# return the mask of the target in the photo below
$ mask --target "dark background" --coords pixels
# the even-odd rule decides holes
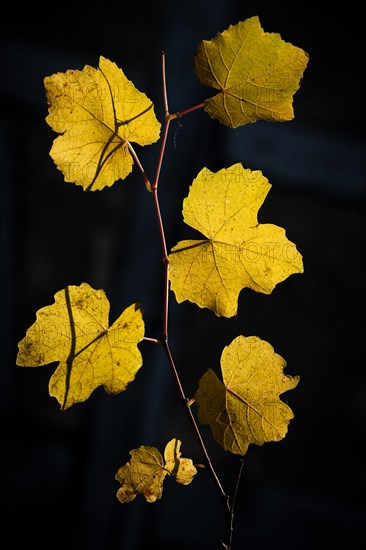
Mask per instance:
[[[100,54],[116,62],[139,89],[152,98],[160,122],[163,114],[160,65],[161,49],[166,51],[168,89],[171,113],[195,105],[211,95],[193,74],[193,59],[197,43],[248,17],[258,15],[265,31],[280,33],[283,39],[307,50],[310,59],[301,87],[294,99],[295,119],[287,123],[256,123],[231,131],[198,110],[172,126],[161,176],[160,194],[169,248],[189,234],[181,218],[181,204],[193,179],[204,165],[214,171],[240,161],[245,167],[262,170],[273,186],[259,214],[259,222],[280,224],[303,255],[305,272],[285,280],[268,296],[245,290],[240,295],[238,317],[225,320],[188,302],[178,305],[171,294],[170,342],[187,396],[194,395],[198,379],[210,367],[219,372],[220,351],[238,335],[257,335],[270,342],[287,361],[286,373],[302,377],[299,386],[284,397],[295,414],[285,440],[248,449],[237,498],[233,550],[280,549],[359,548],[366,538],[365,504],[366,474],[365,454],[366,388],[364,341],[365,280],[364,259],[365,212],[364,61],[361,56],[362,18],[356,1],[319,11],[305,3],[202,1],[75,5],[54,4],[46,9],[11,7],[1,20],[1,117],[0,121],[1,227],[1,361],[0,378],[1,436],[0,492],[2,536],[11,548],[114,550],[140,550],[154,545],[161,549],[216,549],[224,530],[221,502],[207,473],[202,471],[188,488],[166,479],[162,500],[149,505],[141,497],[123,506],[115,497],[118,487],[113,475],[129,458],[129,450],[144,444],[163,448],[172,436],[182,439],[182,453],[198,462],[202,459],[181,406],[162,349],[145,342],[140,346],[145,362],[129,390],[111,398],[99,387],[87,401],[61,413],[57,401],[48,395],[48,381],[56,365],[33,369],[16,367],[17,344],[34,321],[36,310],[53,302],[53,295],[67,285],[86,281],[95,288],[104,288],[111,303],[111,322],[134,300],[143,304],[147,336],[160,336],[162,275],[158,232],[151,199],[136,168],[126,180],[100,192],[86,193],[79,187],[66,183],[48,155],[54,136],[45,122],[47,107],[42,78],[55,72],[97,65]],[[204,426],[202,431],[216,468],[228,492],[233,494],[240,459],[221,450]],[[153,177],[159,144],[137,150],[148,174]]]

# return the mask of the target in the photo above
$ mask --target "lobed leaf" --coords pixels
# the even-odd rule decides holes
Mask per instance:
[[[220,92],[205,101],[204,109],[211,117],[219,120],[222,124],[233,128],[262,119],[273,121],[288,121],[294,117],[293,106],[293,96],[300,86],[300,82],[308,62],[308,54],[301,49],[282,40],[279,34],[264,32],[257,16],[230,26],[210,40],[203,40],[198,46],[195,58],[195,71],[202,84],[209,86]]]
[[[188,196],[183,203],[183,215],[185,223],[202,233],[207,239],[181,241],[171,249],[169,257],[170,267],[169,275],[171,286],[179,303],[185,300],[189,300],[201,307],[206,307],[214,311],[216,315],[230,317],[237,314],[238,297],[241,290],[247,288],[266,294],[271,293],[275,286],[292,274],[303,272],[302,257],[296,249],[295,245],[286,238],[284,229],[272,224],[258,224],[257,213],[271,186],[261,171],[250,171],[239,163],[215,173],[205,168],[198,175],[191,185]]]
[[[163,486],[163,482],[168,472],[164,469],[164,465],[162,456],[156,448],[147,446],[142,446],[137,449],[130,450],[131,459],[125,465],[118,469],[115,478],[121,485],[117,493],[118,500],[123,503],[131,502],[139,493],[145,497],[146,501],[151,503],[162,497]]]
[[[230,345],[224,348],[221,359],[221,367],[223,379],[222,383],[211,368],[199,380],[199,387],[195,395],[200,423],[210,425],[215,440],[226,450],[236,454],[245,455],[250,444],[261,445],[266,442],[278,441],[284,438],[287,432],[289,422],[294,416],[292,410],[278,398],[283,393],[296,387],[299,381],[299,376],[292,377],[283,374],[283,370],[286,365],[285,360],[275,352],[270,344],[255,336],[248,337],[238,336]]]
[[[168,475],[175,477],[177,482],[184,485],[190,484],[197,471],[191,459],[182,458],[180,451],[181,441],[175,438],[167,443],[164,453],[164,459],[158,450],[154,447],[142,446],[137,449],[133,449],[130,453],[132,458],[117,471],[115,478],[121,485],[117,493],[117,497],[123,504],[134,500],[137,494],[141,494],[145,497],[146,501],[151,503],[162,497],[164,478]]]
[[[134,142],[142,146],[154,143],[159,139],[161,125],[155,117],[153,103],[145,94],[139,91],[116,64],[101,56],[98,69],[86,65],[83,70],[69,70],[64,73],[57,73],[44,79],[49,111],[46,121],[54,131],[61,135],[54,140],[50,154],[58,168],[64,175],[65,181],[81,185],[84,190],[100,190],[111,185],[119,179],[125,179],[132,170],[133,159],[128,147],[128,142]]]
[[[142,363],[142,357],[137,345],[143,339],[144,333],[144,324],[141,310],[137,304],[131,304],[109,328],[108,324],[109,303],[103,290],[95,290],[85,282],[78,286],[69,286],[55,294],[55,303],[38,310],[35,323],[27,330],[26,336],[18,343],[17,366],[40,366],[55,362],[60,362],[49,383],[49,393],[57,399],[63,410],[78,402],[86,400],[97,387],[102,386],[109,394],[116,394],[126,389],[127,385],[133,380]]]

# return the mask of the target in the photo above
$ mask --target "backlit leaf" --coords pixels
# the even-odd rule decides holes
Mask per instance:
[[[128,147],[128,142],[134,142],[142,146],[154,143],[159,139],[161,125],[155,117],[153,103],[128,80],[121,69],[114,63],[101,56],[99,62],[99,69],[86,65],[83,70],[69,70],[64,73],[57,73],[44,79],[49,111],[46,121],[54,131],[60,134],[53,142],[50,154],[58,168],[62,171],[66,182],[73,182],[87,190],[100,190],[120,179],[125,179],[132,169],[133,159]]]
[[[164,478],[169,473],[164,468],[163,457],[156,447],[142,446],[137,449],[130,450],[131,459],[117,471],[115,478],[121,483],[121,488],[118,488],[117,497],[123,504],[132,501],[139,493],[143,495],[147,501],[151,503],[162,497],[163,485]]]
[[[147,446],[142,446],[137,449],[133,449],[130,453],[132,458],[117,471],[115,478],[121,485],[117,493],[117,497],[123,504],[134,500],[137,494],[142,494],[149,503],[154,502],[162,497],[164,479],[168,475],[175,477],[177,482],[184,485],[190,484],[197,471],[193,464],[192,460],[181,457],[180,449],[181,441],[177,439],[173,439],[165,446],[164,459],[156,448]]]
[[[284,229],[272,224],[258,224],[257,213],[271,186],[261,171],[252,171],[244,168],[239,163],[215,173],[205,168],[198,175],[191,185],[188,196],[183,203],[183,214],[185,223],[201,232],[207,239],[180,241],[171,251],[169,257],[170,267],[169,276],[172,288],[179,303],[187,299],[201,307],[211,308],[218,316],[230,317],[237,314],[238,294],[246,287],[265,294],[271,293],[276,284],[286,279],[289,275],[303,272],[302,257],[296,249],[295,245],[286,238]]]
[[[201,378],[195,397],[198,407],[199,422],[209,425],[215,439],[224,449],[233,453],[243,455],[247,452],[249,444],[261,445],[266,442],[278,441],[285,437],[290,420],[294,417],[292,410],[278,397],[283,393],[296,387],[299,381],[299,376],[292,377],[284,375],[283,370],[286,365],[285,360],[275,352],[270,344],[255,336],[247,337],[239,336],[228,346],[224,348],[221,359],[222,383],[213,370],[209,369]]]
[[[293,96],[299,87],[302,76],[308,62],[308,54],[301,49],[282,40],[279,34],[264,32],[257,16],[255,16],[231,26],[211,40],[203,40],[198,46],[195,58],[195,71],[202,84],[215,88],[219,93],[205,101],[204,110],[212,117],[217,119],[225,125],[233,128],[262,119],[273,121],[286,121],[294,118],[293,105]]]
[[[177,439],[172,439],[166,446],[164,454],[165,462],[165,467],[171,475],[175,476],[177,483],[185,485],[190,484],[197,471],[191,459],[181,457],[180,446],[181,448],[181,441]]]
[[[85,401],[97,387],[102,386],[109,394],[116,394],[126,389],[127,385],[133,380],[142,363],[142,357],[137,345],[143,339],[144,333],[144,324],[141,311],[135,303],[126,308],[117,320],[109,328],[109,303],[103,290],[95,290],[85,282],[78,286],[69,286],[55,294],[55,303],[38,310],[35,323],[28,329],[26,335],[18,344],[17,366],[38,366],[56,362],[60,362],[49,383],[49,393],[57,399],[64,410],[77,402]]]

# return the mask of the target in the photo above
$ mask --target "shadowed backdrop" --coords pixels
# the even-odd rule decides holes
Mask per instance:
[[[171,293],[170,343],[187,396],[193,396],[202,373],[211,367],[218,373],[221,350],[240,334],[255,335],[270,342],[287,361],[286,374],[301,376],[299,386],[283,398],[295,413],[285,440],[248,449],[237,496],[233,550],[275,548],[305,550],[336,546],[359,548],[366,535],[365,512],[366,466],[361,444],[365,436],[366,384],[363,350],[365,294],[364,252],[366,179],[361,47],[361,17],[354,2],[321,14],[303,4],[227,1],[169,2],[160,0],[153,3],[123,2],[113,5],[59,6],[59,12],[30,7],[29,12],[12,8],[1,19],[0,213],[2,254],[1,283],[0,409],[1,413],[1,513],[5,540],[10,536],[11,547],[31,546],[47,550],[141,550],[154,545],[161,549],[216,549],[224,528],[221,501],[205,471],[186,488],[167,479],[161,501],[148,505],[141,496],[124,506],[115,498],[119,486],[113,475],[129,458],[129,450],[144,444],[163,449],[169,438],[180,437],[183,455],[201,461],[162,349],[145,341],[140,345],[145,363],[128,390],[112,398],[99,387],[87,401],[61,413],[57,401],[48,395],[48,382],[55,364],[33,369],[16,367],[17,344],[41,307],[52,303],[54,294],[67,285],[87,282],[95,288],[104,288],[111,304],[110,321],[135,300],[143,305],[147,336],[160,337],[162,313],[162,268],[159,235],[151,198],[136,167],[128,178],[101,192],[87,193],[73,184],[66,184],[48,154],[55,136],[44,120],[48,110],[42,79],[56,72],[98,65],[100,54],[117,63],[129,79],[154,102],[158,119],[164,121],[160,63],[162,49],[165,53],[170,112],[194,106],[213,94],[193,74],[193,60],[197,44],[245,18],[258,15],[265,32],[279,32],[283,39],[308,51],[309,63],[294,101],[295,120],[285,123],[257,122],[231,131],[200,110],[172,123],[159,185],[168,249],[189,234],[181,215],[182,202],[194,177],[206,165],[212,172],[240,161],[247,168],[262,170],[273,186],[259,214],[259,222],[279,224],[303,255],[305,272],[281,282],[269,296],[245,290],[240,294],[238,316],[225,320],[188,302],[178,305]],[[208,427],[201,430],[227,491],[233,493],[240,465],[239,458],[226,453],[213,441]],[[149,177],[154,173],[160,144],[137,149]]]

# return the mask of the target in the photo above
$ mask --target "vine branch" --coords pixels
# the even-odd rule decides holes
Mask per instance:
[[[208,470],[220,495],[221,500],[224,506],[226,519],[226,537],[227,543],[222,543],[223,547],[230,550],[233,525],[233,506],[230,502],[230,498],[226,493],[214,468],[199,429],[191,408],[192,400],[186,397],[168,342],[169,300],[169,263],[164,226],[160,206],[158,192],[159,180],[166,147],[168,133],[171,121],[203,107],[204,102],[173,114],[169,114],[169,108],[166,82],[165,59],[165,53],[162,52],[161,64],[164,107],[164,125],[160,149],[154,179],[151,184],[138,157],[131,144],[127,142],[128,147],[143,177],[147,190],[152,193],[162,250],[162,259],[164,267],[163,310],[162,338],[143,337],[145,341],[162,345],[180,396],[180,399],[199,445],[204,465]]]
[[[168,342],[169,300],[169,261],[162,215],[160,208],[158,192],[159,180],[166,147],[167,139],[171,120],[178,118],[193,111],[203,107],[204,103],[174,114],[170,114],[167,93],[165,63],[165,55],[162,51],[161,67],[164,104],[164,125],[161,144],[157,164],[155,175],[151,188],[159,230],[162,252],[162,259],[164,266],[163,312],[163,323],[161,339],[157,340],[150,338],[145,340],[161,343],[165,353],[183,405],[199,445],[205,466],[208,470],[219,492],[220,496],[225,508],[228,526],[232,526],[231,517],[231,509],[230,500],[224,489],[214,468],[201,435],[200,431],[192,411],[190,407],[191,401],[186,397]],[[228,538],[228,548],[230,548],[230,543]]]

